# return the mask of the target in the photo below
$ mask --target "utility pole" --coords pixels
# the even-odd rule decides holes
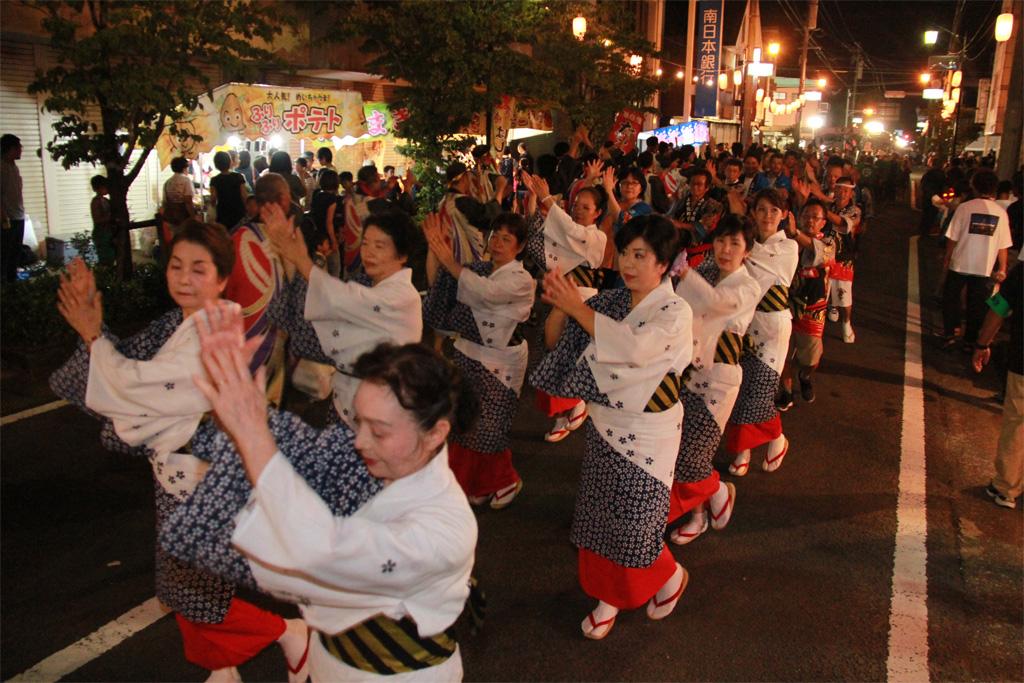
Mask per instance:
[[[847,135],[851,122],[852,111],[856,108],[857,91],[859,82],[863,73],[863,68],[862,49],[859,43],[855,43],[854,62],[854,80],[852,88],[847,90],[847,99],[843,137],[845,146]]]
[[[684,86],[683,118],[685,123],[690,121],[692,104],[693,90],[693,59],[695,43],[695,33],[697,0],[689,0],[688,15]]]
[[[963,11],[966,0],[960,0],[956,6],[953,23],[949,48],[949,55],[959,51],[959,55],[956,68],[962,72],[964,65],[964,53],[960,41],[960,27],[962,19]],[[955,157],[961,108],[959,98],[955,104],[953,115],[953,132],[950,151],[950,158]]]
[[[804,31],[801,55],[800,79],[798,89],[798,98],[803,94],[806,75],[807,60],[810,34],[816,27],[817,14],[818,8],[818,0],[810,0],[806,25]],[[798,146],[801,139],[802,115],[803,107],[799,107],[796,111],[796,137]]]

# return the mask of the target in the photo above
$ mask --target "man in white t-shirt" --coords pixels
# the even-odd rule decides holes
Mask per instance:
[[[946,275],[943,297],[943,314],[945,345],[949,347],[955,344],[955,331],[961,320],[960,302],[963,289],[967,289],[966,324],[964,335],[965,350],[972,351],[986,311],[985,302],[990,290],[990,279],[998,284],[1005,279],[1007,268],[1007,251],[1012,242],[1008,217],[1004,209],[994,199],[998,183],[996,174],[988,169],[979,169],[970,180],[976,198],[962,203],[955,211],[946,232],[947,241],[944,264]]]

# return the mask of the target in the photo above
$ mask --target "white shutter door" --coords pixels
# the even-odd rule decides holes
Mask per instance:
[[[46,154],[45,149],[41,150],[39,116],[36,96],[27,92],[28,85],[34,79],[35,65],[33,45],[4,40],[0,46],[0,134],[14,134],[21,139],[23,150],[22,159],[17,162],[23,181],[23,195],[25,210],[31,219],[37,238],[41,241],[48,233],[46,195],[44,187],[42,155]]]

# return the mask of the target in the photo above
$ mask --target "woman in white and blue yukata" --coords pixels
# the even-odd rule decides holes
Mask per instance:
[[[501,509],[509,505],[523,487],[522,479],[514,467],[508,438],[527,368],[529,347],[518,326],[528,320],[534,303],[535,283],[518,258],[526,245],[527,229],[522,216],[503,212],[492,222],[487,250],[491,260],[479,260],[464,266],[455,256],[451,240],[438,214],[428,215],[423,226],[430,252],[440,265],[435,281],[423,303],[424,319],[436,329],[456,333],[452,361],[472,383],[480,396],[480,415],[473,430],[465,434],[454,436],[449,446],[449,463],[472,504],[482,504],[489,501],[492,508]]]
[[[340,421],[318,431],[286,411],[268,410],[262,391],[262,372],[254,379],[247,373],[239,319],[230,310],[210,315],[212,326],[203,333],[203,359],[211,380],[202,386],[217,418],[198,432],[194,447],[213,463],[193,496],[163,528],[160,543],[176,557],[298,605],[313,634],[308,649],[309,674],[313,681],[461,681],[461,655],[452,629],[469,595],[477,532],[474,514],[448,465],[446,442],[451,432],[468,428],[477,410],[475,396],[455,367],[422,345],[382,345],[355,360],[351,371],[360,381],[354,401],[354,428]]]
[[[691,519],[671,533],[670,540],[681,545],[692,541],[711,526],[719,531],[728,524],[735,502],[735,486],[731,483],[723,483],[712,464],[740,388],[742,373],[739,362],[743,346],[742,340],[760,297],[760,287],[743,264],[754,243],[754,226],[747,217],[728,213],[719,222],[714,234],[711,256],[692,269],[683,261],[676,293],[690,304],[693,312],[693,360],[684,378],[684,403],[686,416],[675,472],[670,516],[670,524],[692,510]]]
[[[152,465],[158,528],[188,500],[207,471],[208,463],[192,453],[192,440],[210,406],[193,379],[202,372],[197,324],[205,304],[216,301],[224,290],[234,262],[233,243],[222,226],[191,220],[184,222],[171,243],[166,272],[167,287],[176,306],[131,338],[120,340],[103,325],[102,297],[92,274],[81,260],[73,261],[59,291],[59,311],[82,338],[76,353],[49,378],[54,393],[102,420],[101,443],[109,450],[147,458]],[[209,681],[239,681],[236,668],[275,641],[281,644],[290,667],[300,668],[307,636],[302,620],[287,620],[234,596],[235,584],[179,560],[156,547],[156,597],[174,613],[183,639],[186,660],[211,671]],[[241,336],[242,314],[237,304],[230,304],[238,319]],[[254,353],[261,338],[257,338],[248,346]]]
[[[610,632],[619,611],[646,604],[648,617],[659,620],[672,612],[688,582],[688,573],[675,561],[663,539],[669,508],[673,473],[680,442],[684,410],[680,398],[680,376],[692,358],[691,313],[689,305],[674,293],[667,272],[676,254],[677,232],[670,222],[659,216],[640,216],[626,223],[615,236],[619,270],[626,287],[606,290],[584,301],[576,285],[555,268],[545,276],[543,300],[554,307],[545,327],[545,342],[551,350],[531,376],[531,384],[553,395],[580,397],[587,401],[586,445],[570,540],[578,547],[579,580],[584,591],[599,602],[580,624],[586,638],[602,639]]]
[[[352,375],[352,365],[359,356],[384,342],[402,344],[419,342],[422,335],[421,299],[412,281],[412,270],[406,266],[416,235],[416,226],[405,212],[394,209],[368,214],[358,245],[363,271],[346,282],[330,276],[326,270],[314,266],[301,235],[275,205],[264,212],[265,229],[278,254],[295,267],[298,275],[288,286],[290,338],[288,348],[301,357],[327,364],[336,369],[332,377],[332,419],[340,419],[353,426],[353,402],[358,382]]]
[[[726,432],[726,450],[735,456],[728,469],[734,476],[744,476],[748,473],[751,449],[767,444],[762,470],[772,472],[780,468],[789,448],[775,400],[787,354],[792,326],[792,315],[789,305],[789,288],[795,275],[799,258],[799,245],[778,227],[786,218],[791,225],[795,222],[785,200],[773,188],[759,191],[753,201],[753,216],[756,228],[755,243],[746,261],[747,268],[759,285],[761,297],[747,331],[741,360],[742,384]]]
[[[571,194],[571,215],[565,211],[550,193],[547,180],[522,172],[523,181],[530,192],[531,202],[536,199],[536,209],[528,225],[530,234],[527,244],[527,255],[546,272],[557,268],[575,282],[583,299],[587,299],[597,293],[606,272],[602,270],[608,236],[600,228],[608,203],[607,191],[601,186],[592,185],[592,179],[600,175],[601,162],[595,159],[588,164],[586,177],[590,179],[587,184],[576,186]],[[560,442],[583,424],[587,416],[586,402],[578,398],[554,396],[537,389],[536,407],[547,416],[556,418],[553,427],[544,435],[547,442]]]

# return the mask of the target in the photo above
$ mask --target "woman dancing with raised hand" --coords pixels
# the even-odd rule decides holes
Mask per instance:
[[[784,367],[792,325],[792,316],[789,306],[789,287],[795,274],[799,257],[797,243],[778,228],[789,212],[786,203],[774,189],[764,189],[755,196],[753,216],[756,227],[756,241],[746,262],[747,268],[759,284],[761,298],[747,331],[742,360],[742,383],[726,433],[726,449],[735,455],[729,470],[734,476],[744,476],[749,469],[750,450],[764,444],[768,444],[762,467],[767,473],[777,470],[788,452],[789,444],[783,433],[781,419],[775,403],[780,378]],[[795,221],[789,213],[790,223]]]
[[[358,382],[352,375],[352,365],[360,355],[383,342],[403,344],[419,342],[422,335],[422,318],[420,297],[412,282],[412,271],[406,265],[415,235],[415,226],[407,214],[395,209],[369,215],[365,220],[359,251],[364,273],[344,282],[330,276],[325,270],[314,267],[300,232],[294,228],[277,205],[269,205],[262,210],[265,228],[278,254],[294,265],[302,279],[292,283],[288,296],[292,307],[290,330],[290,348],[303,357],[332,365],[337,371],[332,375],[333,405],[337,417],[352,426],[354,396]]]
[[[268,411],[259,373],[255,381],[247,372],[239,320],[231,310],[211,317],[212,329],[203,331],[203,359],[210,378],[202,387],[225,434],[208,428],[197,445],[212,456],[213,466],[196,495],[164,531],[161,541],[183,556],[226,573],[240,573],[260,589],[297,604],[315,634],[309,649],[309,672],[314,682],[383,679],[394,681],[456,681],[462,678],[461,657],[451,629],[467,599],[477,533],[475,518],[448,465],[445,444],[451,431],[466,427],[476,410],[474,397],[454,367],[424,347],[382,345],[358,358],[351,369],[360,382],[354,399],[355,429],[342,422],[317,431],[285,412]]]
[[[481,413],[474,429],[470,433],[454,436],[449,446],[449,463],[472,504],[482,504],[490,500],[491,508],[500,509],[509,505],[523,487],[522,480],[513,465],[508,436],[516,410],[528,362],[528,346],[517,326],[529,319],[534,300],[535,282],[517,258],[525,246],[527,231],[525,221],[516,214],[502,213],[492,223],[488,248],[491,259],[463,266],[455,257],[451,240],[437,214],[427,215],[424,231],[430,250],[441,267],[423,305],[425,319],[438,329],[455,331],[458,335],[454,343],[453,362],[472,382],[481,398]]]
[[[535,220],[543,219],[540,229],[531,234],[528,244],[528,254],[547,271],[557,268],[575,282],[584,300],[597,293],[604,271],[600,270],[604,257],[608,237],[598,226],[607,207],[608,195],[603,187],[590,185],[578,188],[573,196],[572,215],[567,214],[550,194],[548,182],[539,176],[532,176],[523,172],[523,182],[538,201],[539,210]],[[556,417],[555,425],[544,435],[547,442],[561,441],[584,423],[587,416],[585,401],[577,398],[552,396],[537,389],[537,407],[550,417]],[[587,176],[599,177],[601,163],[595,160],[588,167]]]
[[[647,615],[654,620],[670,615],[687,584],[688,574],[673,558],[663,539],[669,508],[673,469],[679,448],[683,418],[679,376],[692,359],[691,312],[686,302],[674,294],[667,273],[676,252],[677,230],[661,216],[642,216],[629,221],[616,235],[619,269],[626,287],[604,291],[584,302],[576,286],[554,269],[545,276],[543,300],[555,307],[544,329],[547,345],[554,348],[531,375],[531,383],[553,395],[578,396],[587,401],[590,419],[586,424],[586,445],[570,540],[579,548],[579,577],[583,591],[600,601],[580,624],[586,638],[602,639],[610,632],[619,611],[647,604]]]
[[[693,311],[694,358],[684,381],[685,391],[683,397],[686,415],[673,484],[670,524],[692,510],[691,519],[670,534],[670,540],[678,545],[689,543],[707,530],[709,524],[718,531],[728,524],[735,502],[735,488],[732,483],[722,483],[712,463],[739,391],[743,373],[739,365],[743,338],[760,297],[760,288],[743,263],[754,244],[754,227],[748,218],[729,213],[719,222],[712,245],[712,258],[706,258],[695,268],[683,267],[676,293],[689,303]]]
[[[158,528],[188,499],[204,475],[209,464],[191,454],[190,443],[209,405],[192,378],[202,372],[196,322],[204,305],[220,298],[232,269],[234,252],[230,238],[221,226],[187,220],[172,241],[166,271],[167,287],[177,306],[135,336],[120,341],[103,326],[102,302],[92,274],[81,260],[73,261],[59,291],[59,311],[82,338],[77,352],[49,378],[54,393],[103,420],[101,443],[110,450],[149,458],[153,468]],[[173,610],[182,635],[186,660],[211,671],[209,681],[240,681],[236,667],[275,641],[281,644],[290,667],[298,675],[307,638],[302,620],[285,620],[234,596],[234,584],[171,557],[158,546],[156,552],[156,595],[162,604]]]

